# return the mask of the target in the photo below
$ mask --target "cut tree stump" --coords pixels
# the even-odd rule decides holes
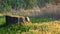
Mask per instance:
[[[25,21],[25,18],[23,17],[17,16],[19,17],[15,16],[6,16],[6,25],[17,24],[15,23],[19,24],[20,24],[20,23]]]

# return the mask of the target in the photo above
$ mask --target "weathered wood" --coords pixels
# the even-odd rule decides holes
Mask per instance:
[[[18,18],[16,17],[6,16],[6,24],[9,25],[14,24],[18,22]]]
[[[22,16],[19,17],[15,16],[6,16],[6,25],[16,24],[17,23],[19,25],[24,22],[30,22],[30,21],[29,17],[26,17],[26,18]]]
[[[16,24],[16,23],[20,24],[20,23],[25,21],[24,17],[17,17],[13,16],[15,17],[10,16],[6,16],[6,23],[7,25]]]

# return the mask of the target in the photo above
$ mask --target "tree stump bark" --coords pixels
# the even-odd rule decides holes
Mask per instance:
[[[18,23],[19,24],[25,21],[24,17],[18,17],[6,16],[6,25],[9,25]]]
[[[23,23],[30,22],[30,21],[29,17],[26,17],[26,18],[22,16],[23,17],[19,16],[20,17],[12,16],[6,16],[6,25],[16,24],[17,22],[18,25],[22,25],[20,24]]]

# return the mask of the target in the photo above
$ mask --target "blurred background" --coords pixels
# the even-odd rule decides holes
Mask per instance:
[[[8,14],[11,15],[9,14],[17,15],[24,16],[37,17],[47,17],[56,18],[60,18],[60,0],[0,0],[0,13]]]
[[[60,34],[60,0],[0,0],[0,34]],[[16,18],[19,18],[17,16],[23,16],[23,17],[27,17],[28,16],[30,18],[31,23],[23,23],[23,22],[21,24],[18,24],[22,26],[19,26],[15,23],[13,21],[15,21],[15,19],[13,19],[16,16]],[[8,21],[11,22],[9,23],[10,24],[10,23],[14,23],[14,24],[11,25],[5,26],[6,23],[7,23],[7,20],[6,19],[7,19],[7,17],[6,17],[7,14],[8,16],[12,17],[12,19],[10,20],[10,18],[8,18]],[[18,21],[19,22],[19,20]],[[12,16],[11,15],[12,15]],[[13,16],[13,17],[12,16]]]

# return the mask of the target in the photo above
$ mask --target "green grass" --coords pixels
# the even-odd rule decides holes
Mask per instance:
[[[49,21],[54,21],[50,18],[30,18],[32,23],[21,23],[23,24],[21,26],[16,25],[18,24],[9,25],[11,26],[0,27],[0,34],[60,34],[60,26],[59,28],[60,24],[60,21],[52,22]],[[4,16],[0,16],[0,23],[2,26],[5,22],[6,23],[5,17]]]
[[[51,18],[35,18],[37,17],[33,18],[34,17],[30,18],[31,22],[34,23],[38,23],[42,22],[40,23],[45,22],[49,22],[54,20]],[[0,25],[6,23],[6,21],[5,18],[6,20],[5,16],[0,16]]]
[[[0,25],[4,24],[5,23],[6,23],[5,17],[4,16],[0,16]]]
[[[60,34],[60,26],[59,28],[60,24],[59,25],[60,21],[58,22],[56,23],[57,22],[52,23],[54,22],[44,23],[22,23],[22,26],[17,26],[17,24],[16,24],[9,26],[0,28],[0,34]],[[58,25],[59,26],[57,26],[57,25]]]
[[[38,18],[40,17],[36,18],[37,17],[33,18],[35,17],[31,18],[30,18],[32,23],[36,23],[43,22],[49,22],[54,20],[51,18]]]

